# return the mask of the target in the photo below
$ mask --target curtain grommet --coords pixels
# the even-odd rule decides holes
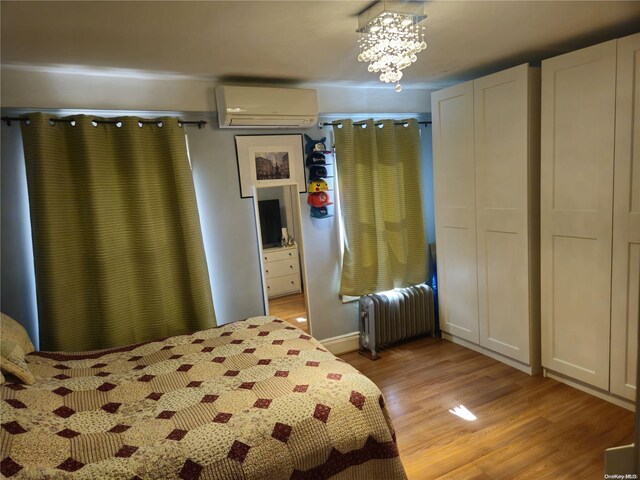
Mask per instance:
[[[123,125],[122,121],[116,121],[115,125],[117,128],[121,128]]]
[[[163,126],[163,122],[161,121],[160,120],[157,124],[158,128],[162,128]]]
[[[92,120],[92,122],[91,122],[93,127],[95,128],[98,127],[98,122],[94,120]]]

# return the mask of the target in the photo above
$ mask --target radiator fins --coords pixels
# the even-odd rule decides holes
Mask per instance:
[[[360,297],[359,304],[360,348],[361,352],[372,358],[379,358],[375,349],[382,349],[418,336],[429,334],[435,335],[436,328],[435,321],[433,292],[432,288],[425,284],[418,285],[379,294],[371,294]]]

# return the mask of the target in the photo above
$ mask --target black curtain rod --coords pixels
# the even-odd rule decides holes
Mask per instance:
[[[343,124],[340,122],[321,122],[319,125],[321,128],[326,126],[330,126],[334,127],[336,126],[340,126]],[[430,121],[418,121],[420,122],[416,122],[420,125],[424,125],[426,126],[432,124],[432,122]],[[362,125],[366,123],[366,121],[360,121],[356,122],[353,122],[353,125]],[[398,122],[394,122],[395,125],[403,125],[407,123],[406,121],[402,121]],[[378,126],[383,124],[380,122],[373,123]]]
[[[30,121],[29,117],[12,117],[2,116],[0,120],[6,122],[7,126],[11,126],[11,121]],[[178,119],[178,124],[189,125],[197,125],[199,130],[208,122],[203,120],[195,121],[185,121]],[[71,118],[50,118],[49,121],[54,123],[59,122],[66,123],[70,123],[75,120]],[[113,120],[94,120],[95,123],[100,124],[117,124],[122,122],[119,120],[115,119]],[[139,120],[139,124],[158,124],[158,121],[146,120]]]

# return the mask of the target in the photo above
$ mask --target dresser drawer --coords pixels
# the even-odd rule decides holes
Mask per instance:
[[[297,273],[293,275],[290,275],[267,279],[267,292],[269,298],[290,293],[301,291],[300,277]]]
[[[286,248],[282,249],[278,249],[273,251],[270,250],[264,251],[263,258],[264,262],[266,263],[284,260],[293,258],[297,259],[298,255],[297,252],[297,248]]]
[[[280,277],[281,276],[296,274],[299,272],[299,263],[297,257],[292,259],[282,260],[273,262],[265,263],[264,267],[265,269],[265,276],[268,278]]]

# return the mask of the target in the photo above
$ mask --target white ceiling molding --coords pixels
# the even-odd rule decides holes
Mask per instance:
[[[2,67],[2,87],[0,101],[4,108],[107,110],[165,111],[188,112],[216,112],[214,89],[217,81],[179,76],[140,77],[128,75],[118,76],[111,73],[103,76],[95,73],[88,75],[83,71],[66,70],[7,68]],[[430,111],[430,92],[435,89],[410,88],[400,96],[392,90],[354,85],[314,85],[309,87],[317,90],[320,114],[337,112],[346,113],[422,113]]]

